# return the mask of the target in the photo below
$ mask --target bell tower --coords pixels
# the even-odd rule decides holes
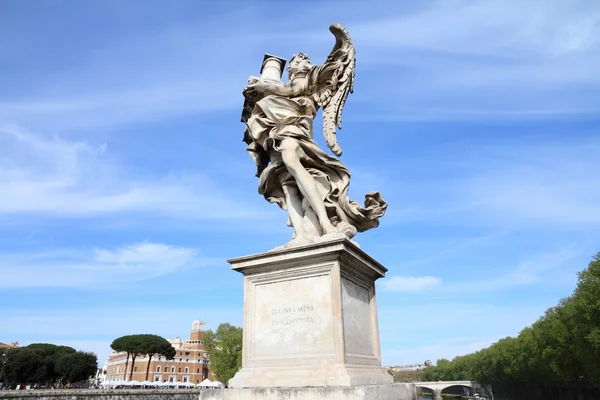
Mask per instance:
[[[206,328],[206,322],[200,320],[196,320],[192,322],[192,328],[190,336],[190,340],[195,341],[203,341]]]

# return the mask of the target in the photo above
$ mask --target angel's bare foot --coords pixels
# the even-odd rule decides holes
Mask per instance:
[[[324,235],[332,233],[336,233],[337,231],[336,227],[334,226],[327,220],[327,222],[323,223],[321,223],[321,226],[323,231],[323,235]]]

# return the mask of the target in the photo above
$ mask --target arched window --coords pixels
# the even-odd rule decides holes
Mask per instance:
[[[161,366],[157,366],[156,368],[156,372],[161,372]]]

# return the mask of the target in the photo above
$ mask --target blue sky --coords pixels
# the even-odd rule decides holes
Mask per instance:
[[[503,336],[514,335],[574,289],[577,271],[585,267],[600,244],[600,4],[578,0],[396,1],[104,1],[63,1],[3,0],[0,9],[0,342],[56,342],[96,352],[103,363],[113,338],[130,333],[156,333],[166,337],[187,336],[193,319],[203,318],[212,329],[222,322],[242,323],[242,276],[229,270],[226,259],[268,250],[290,239],[284,213],[258,195],[253,164],[242,143],[241,92],[249,75],[258,74],[264,52],[288,58],[300,50],[308,53],[315,63],[322,63],[335,42],[327,26],[338,21],[348,28],[357,49],[356,84],[344,110],[344,129],[337,135],[344,151],[342,158],[352,173],[351,196],[359,202],[368,190],[379,190],[390,205],[378,228],[356,236],[362,247],[390,270],[377,285],[383,364],[404,364],[452,357],[482,348]],[[318,116],[316,140],[323,145]]]

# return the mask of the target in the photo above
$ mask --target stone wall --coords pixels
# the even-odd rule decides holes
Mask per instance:
[[[142,389],[132,390],[113,389],[109,390],[42,390],[0,391],[0,400],[16,399],[31,400],[162,400],[166,399],[171,400],[198,400],[201,390],[199,389],[190,390],[182,389],[150,389],[146,390]],[[206,390],[216,390],[214,389],[203,389]]]

